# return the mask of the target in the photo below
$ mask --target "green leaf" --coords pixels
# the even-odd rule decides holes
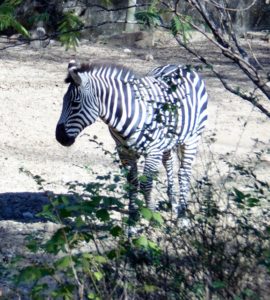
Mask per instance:
[[[97,263],[102,264],[108,263],[107,262],[107,258],[103,256],[97,255],[98,256],[94,256],[94,259]]]
[[[246,289],[243,291],[244,295],[245,295],[250,298],[251,297],[255,295],[255,292],[250,289],[246,288],[248,289]]]
[[[49,253],[57,254],[58,252],[62,250],[62,251],[66,252],[65,246],[67,241],[66,242],[65,231],[67,232],[70,230],[66,227],[65,227],[57,230],[53,235],[49,241],[48,240],[44,246],[45,250]]]
[[[29,266],[21,270],[16,280],[17,283],[26,282],[33,282],[38,280],[43,277],[51,275],[55,274],[54,273],[53,269],[49,268],[42,267],[36,266]]]
[[[114,249],[112,250],[107,253],[107,257],[111,260],[115,259],[117,257],[117,253],[119,253]]]
[[[116,225],[118,226],[114,226],[110,231],[110,233],[113,235],[111,236],[117,237],[123,234],[123,230],[120,226]]]
[[[108,212],[109,211],[105,209],[101,209],[97,211],[96,214],[97,218],[104,222],[107,221],[111,220],[110,219],[110,216]]]
[[[113,197],[111,197],[103,196],[102,199],[103,197],[103,202],[106,207],[114,205],[120,208],[123,208],[124,206],[117,198]]]
[[[158,251],[156,252],[160,251],[160,250],[159,246],[155,243],[151,241],[148,241],[148,246],[151,250]]]
[[[32,288],[31,293],[36,296],[43,292],[43,291],[48,289],[49,288],[48,284],[44,283],[42,284],[38,284],[33,287]],[[36,299],[35,297],[34,299]]]
[[[16,6],[18,6],[19,5],[21,1],[4,1],[0,6],[0,29],[1,31],[6,29],[11,28],[15,29],[18,33],[20,33],[24,36],[29,38],[31,36],[30,35],[27,29],[21,24],[16,20],[15,12],[16,10]]]
[[[183,15],[182,15],[180,19],[180,16],[174,16],[171,21],[171,30],[173,35],[175,36],[179,34],[182,36],[184,44],[186,44],[188,41],[190,37],[189,31],[191,30],[191,26],[189,23],[191,19],[191,16]]]
[[[75,218],[75,223],[77,228],[85,226],[86,223],[85,222],[82,218],[83,217],[79,216]]]
[[[150,221],[153,215],[152,209],[151,211],[149,208],[142,207],[140,211],[142,215],[146,220]]]
[[[108,191],[116,191],[114,190],[118,187],[117,186],[116,184],[108,184],[110,185],[106,185],[108,186],[106,187]]]
[[[241,204],[245,203],[243,201],[246,197],[246,195],[242,192],[239,190],[235,188],[234,187],[235,198],[234,196],[234,201]]]
[[[95,194],[99,193],[101,188],[103,188],[104,185],[98,182],[91,182],[87,184],[85,188],[85,190],[93,194]]]
[[[245,201],[247,202],[247,206],[250,207],[255,207],[260,206],[260,200],[256,198],[249,198]]]
[[[75,286],[74,285],[65,283],[64,285],[61,285],[56,289],[52,292],[52,295],[54,299],[58,299],[73,300],[74,298],[73,292],[75,288]]]
[[[30,34],[26,28],[18,22],[17,21],[13,19],[11,25],[17,32],[22,34],[24,36],[28,38],[30,38]],[[44,182],[44,180],[43,180],[38,183],[40,183]]]
[[[153,11],[142,11],[135,13],[135,18],[144,25],[148,27],[156,26],[161,24],[161,19],[160,15],[156,12],[152,10]]]
[[[146,237],[142,235],[143,236],[141,236],[138,238],[133,240],[133,244],[138,247],[140,247],[147,248],[148,246],[148,241]]]
[[[60,269],[65,269],[71,266],[73,262],[71,256],[65,256],[57,260],[54,264],[55,268]]]
[[[153,285],[151,285],[145,284],[144,287],[144,291],[147,293],[152,293],[154,292],[159,288]]]
[[[35,240],[33,239],[34,238],[30,239],[26,246],[32,253],[35,253],[39,250],[40,246],[39,248],[39,243]]]
[[[212,287],[215,289],[221,289],[226,287],[226,286],[225,282],[217,280],[218,281],[213,281],[212,283]]]
[[[58,214],[62,220],[63,219],[73,216],[72,215],[72,210],[69,209],[71,208],[65,207],[61,208],[59,208],[58,210]]]
[[[103,274],[100,272],[94,272],[93,274],[97,281],[99,281],[103,278]]]
[[[146,175],[142,175],[138,177],[139,182],[142,183],[146,183],[147,181],[147,176]]]
[[[154,221],[155,221],[160,225],[164,224],[164,221],[160,213],[156,212],[153,212],[153,216],[152,217]]]
[[[181,28],[181,23],[178,17],[179,16],[174,16],[171,21],[171,30],[174,36],[175,36],[180,32]]]
[[[95,293],[91,292],[89,294],[88,292],[87,298],[91,300],[100,300],[100,296],[99,298]]]
[[[79,43],[80,31],[83,27],[83,23],[79,17],[74,14],[74,12],[70,11],[65,13],[64,13],[63,17],[58,26],[58,30],[60,34],[59,36],[60,42],[61,40],[62,45],[66,46],[66,50],[70,48],[74,48],[78,47]]]

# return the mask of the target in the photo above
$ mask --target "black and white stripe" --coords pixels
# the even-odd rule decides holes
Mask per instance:
[[[82,130],[93,123],[99,117],[108,125],[112,136],[116,142],[118,153],[123,165],[129,169],[128,180],[132,186],[130,198],[130,209],[135,210],[134,201],[139,184],[137,177],[137,160],[140,155],[144,155],[145,159],[144,175],[148,179],[140,184],[148,206],[154,210],[156,204],[151,198],[152,181],[160,163],[162,162],[167,172],[168,182],[168,195],[173,207],[179,214],[186,208],[188,195],[192,164],[195,156],[199,138],[205,126],[207,118],[207,95],[204,84],[197,73],[179,65],[168,65],[156,68],[144,77],[136,76],[131,70],[120,66],[105,64],[77,65],[73,60],[69,65],[69,71],[66,82],[70,83],[68,90],[64,97],[63,109],[56,130],[56,138],[62,145],[70,146]],[[180,196],[178,200],[175,199],[173,185],[173,164],[171,152],[172,148],[177,148],[180,164],[179,173]]]

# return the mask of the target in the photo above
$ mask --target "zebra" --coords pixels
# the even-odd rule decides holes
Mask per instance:
[[[157,173],[159,165],[163,164],[167,174],[167,193],[172,209],[176,214],[178,218],[186,213],[192,166],[196,153],[198,142],[206,124],[208,96],[203,81],[196,72],[185,66],[177,65],[167,65],[155,68],[145,76],[138,76],[130,69],[120,65],[103,63],[79,64],[72,60],[68,66],[68,75],[65,81],[69,86],[63,100],[62,112],[56,127],[56,140],[64,146],[71,146],[84,128],[92,124],[100,117],[108,125],[110,133],[115,141],[117,150],[121,163],[127,170],[127,180],[130,186],[129,197],[129,210],[130,214],[137,212],[136,199],[139,186],[143,194],[148,209],[156,210],[156,204],[151,195],[153,180]],[[173,159],[172,152],[175,148],[178,155],[179,163],[178,177],[180,192],[178,199],[174,196]],[[143,180],[138,180],[138,172],[137,161],[141,155],[145,158],[143,174]]]

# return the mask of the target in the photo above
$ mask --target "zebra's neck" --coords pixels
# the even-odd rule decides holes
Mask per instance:
[[[143,110],[144,103],[135,98],[134,87],[133,82],[135,78],[134,74],[125,69],[121,69],[114,67],[104,67],[93,71],[91,75],[92,85],[95,90],[95,94],[98,99],[100,104],[99,111],[100,118],[118,135],[125,139],[131,136],[138,126],[140,122],[143,122],[145,108]]]

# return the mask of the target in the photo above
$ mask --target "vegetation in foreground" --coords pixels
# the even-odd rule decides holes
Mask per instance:
[[[0,272],[1,277],[5,277],[13,293],[3,300],[12,297],[20,299],[235,299],[266,299],[270,277],[269,185],[265,182],[259,181],[254,175],[251,167],[230,164],[232,184],[228,189],[224,186],[218,188],[212,183],[207,174],[194,184],[191,204],[185,220],[176,222],[170,212],[170,207],[161,201],[159,212],[154,212],[145,207],[143,201],[138,198],[139,216],[136,226],[130,225],[126,208],[128,201],[128,187],[125,182],[124,173],[109,173],[104,176],[96,175],[96,180],[86,184],[77,182],[68,183],[69,193],[65,195],[51,195],[49,204],[45,205],[39,216],[60,226],[49,239],[31,235],[26,238],[27,250],[24,257],[14,257]],[[243,191],[233,186],[236,177],[248,180],[249,184],[245,184]],[[43,179],[24,170],[28,175],[33,177],[42,190]],[[159,181],[158,186],[165,189]]]

